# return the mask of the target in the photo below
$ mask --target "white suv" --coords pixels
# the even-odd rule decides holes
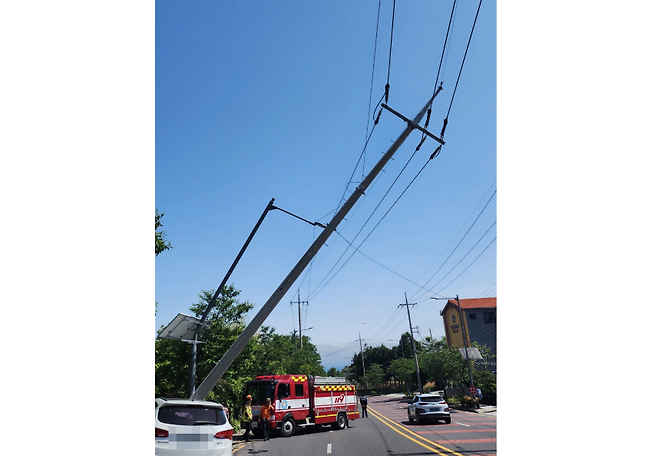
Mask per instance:
[[[415,395],[408,407],[408,417],[410,422],[416,421],[420,424],[422,419],[432,419],[443,420],[447,424],[451,423],[450,410],[448,404],[441,395],[435,394],[425,394],[421,395]]]
[[[155,402],[155,454],[162,456],[178,456],[182,455],[207,456],[220,456],[232,454],[232,447],[233,429],[229,422],[223,406],[219,403],[208,401],[194,401],[183,399],[169,399],[157,398]]]

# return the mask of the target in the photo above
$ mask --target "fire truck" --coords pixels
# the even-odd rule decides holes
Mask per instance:
[[[269,422],[269,429],[278,430],[282,436],[288,437],[293,435],[298,428],[330,424],[335,429],[340,430],[349,426],[349,421],[359,417],[357,403],[356,388],[347,379],[340,377],[316,377],[304,375],[271,375],[267,376],[259,376],[247,383],[246,394],[252,395],[252,413],[255,421],[259,422],[260,407],[270,398],[275,411],[274,415],[275,419]],[[259,423],[253,428],[257,429],[262,425]]]

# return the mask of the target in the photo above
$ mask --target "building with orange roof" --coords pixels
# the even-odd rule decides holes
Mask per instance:
[[[458,304],[456,299],[449,299],[441,312],[443,320],[448,347],[464,348],[464,334],[465,332],[467,344],[470,348],[473,342],[487,346],[491,351],[491,355],[496,356],[496,336],[497,302],[496,296],[487,298],[460,299]],[[461,308],[461,319],[459,311],[459,304]],[[465,330],[462,334],[462,326]]]

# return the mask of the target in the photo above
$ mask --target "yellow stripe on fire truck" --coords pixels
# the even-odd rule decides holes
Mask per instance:
[[[294,375],[290,377],[293,381],[294,382],[303,382],[307,380],[307,376],[306,375],[298,376],[294,376]]]
[[[353,385],[328,385],[324,386],[316,386],[316,390],[321,391],[350,391],[355,390],[355,386]]]

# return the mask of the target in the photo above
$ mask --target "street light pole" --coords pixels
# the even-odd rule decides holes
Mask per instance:
[[[222,291],[228,280],[231,275],[266,216],[269,211],[275,209],[274,203],[275,199],[272,198],[263,212],[228,271],[223,279],[205,310],[195,330],[193,338],[191,342],[192,346],[190,357],[190,365],[188,390],[190,397],[195,393],[197,349],[199,333],[210,311],[213,307],[219,295]]]

